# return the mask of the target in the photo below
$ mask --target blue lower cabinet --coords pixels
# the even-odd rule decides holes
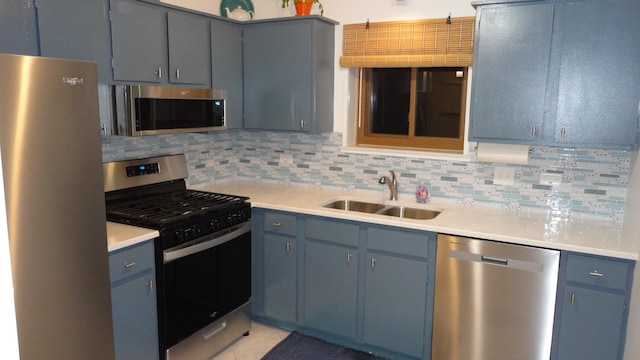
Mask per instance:
[[[369,265],[366,275],[366,281],[364,337],[365,343],[402,353],[418,358],[422,358],[424,349],[426,312],[425,306],[427,293],[427,262],[379,253],[371,252],[368,256]]]
[[[264,209],[254,208],[252,214],[253,234],[253,315],[255,319],[270,324],[300,331],[341,345],[393,359],[428,359],[430,355],[435,261],[436,234],[429,232]]]
[[[288,326],[297,322],[298,267],[300,254],[299,250],[298,229],[298,215],[289,213],[256,208],[252,209],[252,310],[254,318],[258,318],[264,321],[272,320]]]
[[[367,254],[365,279],[364,310],[364,343],[383,348],[415,358],[421,359],[430,355],[430,346],[433,299],[433,278],[435,266],[435,234],[429,232],[406,230],[387,227],[371,226],[367,228]]]
[[[356,248],[332,243],[306,239],[305,246],[305,272],[304,295],[304,325],[319,330],[352,339],[356,338],[358,263],[358,249]]]
[[[350,339],[356,339],[358,281],[358,251],[360,228],[357,223],[316,217],[307,217],[305,222],[304,267],[304,326],[341,336]]]
[[[295,238],[288,237],[275,234],[265,233],[264,236],[264,310],[265,315],[286,322],[295,323],[296,319],[297,285],[297,259],[296,252],[297,244]]]
[[[157,311],[153,241],[144,242],[109,254],[111,283],[112,312],[114,329],[115,355],[117,360],[151,359],[159,359],[159,351],[157,321]]]
[[[554,327],[554,341],[552,347],[552,359],[557,360],[596,360],[607,359],[614,360],[623,358],[632,275],[635,262],[573,253],[562,253],[561,257],[558,300],[556,320]]]

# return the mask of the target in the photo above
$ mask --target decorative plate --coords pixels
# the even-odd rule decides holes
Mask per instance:
[[[220,13],[222,17],[227,17],[226,7],[231,11],[232,11],[240,7],[246,11],[250,11],[255,15],[254,8],[251,0],[222,0],[220,4]]]

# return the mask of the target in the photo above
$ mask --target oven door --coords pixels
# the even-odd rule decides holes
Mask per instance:
[[[223,232],[193,242],[188,246],[164,250],[163,280],[164,312],[166,343],[166,349],[171,347],[248,302],[251,294],[251,222],[245,222]]]

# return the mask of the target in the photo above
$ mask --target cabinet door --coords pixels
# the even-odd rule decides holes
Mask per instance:
[[[625,300],[624,295],[594,290],[573,286],[566,286],[564,290],[564,302],[562,308],[557,360],[572,360],[576,359],[587,360],[618,359],[622,358],[620,343],[625,307]]]
[[[145,276],[135,277],[113,285],[111,290],[115,348],[116,359],[159,359],[155,286],[153,273],[149,272]]]
[[[111,78],[111,50],[109,45],[110,39],[108,13],[108,0],[61,0],[57,1],[41,0],[36,0],[36,5],[38,16],[38,25],[40,41],[40,56],[92,61],[97,62],[99,83],[107,83]]]
[[[252,24],[244,29],[244,93],[245,97],[244,116],[244,127],[252,129],[307,131],[311,120],[311,80],[313,75],[311,71],[313,64],[311,47],[312,41],[312,22],[289,21],[278,23]]]
[[[266,233],[263,238],[264,244],[264,312],[265,316],[279,320],[295,323],[296,317],[297,285],[296,287],[297,276],[296,243],[295,238]]]
[[[503,140],[532,143],[542,140],[545,108],[545,99],[550,58],[554,5],[547,2],[539,3],[534,2],[523,5],[504,5],[480,7],[478,11],[478,27],[474,60],[471,108],[471,140]]]
[[[3,0],[0,5],[0,37],[0,53],[9,53],[27,55],[39,55],[37,22],[36,11],[31,1]]]
[[[171,83],[182,84],[197,84],[210,86],[211,81],[210,42],[209,38],[210,34],[209,21],[204,17],[200,17],[193,15],[174,12],[168,12],[168,40],[169,62],[169,71],[168,78]]]
[[[640,11],[640,2],[633,0],[597,0],[573,2],[565,5],[562,26],[561,62],[555,139],[557,144],[601,144],[634,146],[638,140],[638,106],[640,102],[640,70],[637,63],[640,58],[640,21],[636,18]]]
[[[304,305],[304,325],[313,328],[353,339],[356,335],[356,324],[358,260],[357,248],[308,239],[305,243],[305,272]]]
[[[369,344],[381,347],[422,359],[425,339],[426,298],[427,294],[427,262],[374,252],[368,252],[365,294],[364,341]]]
[[[160,7],[138,1],[124,0],[110,0],[111,8],[112,62],[114,80],[133,81],[159,83],[167,76],[167,25],[166,12]]]
[[[227,128],[242,128],[243,122],[242,51],[242,28],[240,25],[220,20],[212,20],[211,25],[211,37],[212,87],[218,89],[223,89],[227,91],[225,118]]]

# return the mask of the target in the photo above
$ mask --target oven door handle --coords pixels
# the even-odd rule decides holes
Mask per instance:
[[[221,236],[212,238],[213,239],[201,242],[192,245],[174,250],[169,249],[163,252],[163,260],[165,264],[178,259],[203,251],[222,244],[238,237],[251,231],[251,221],[244,222],[231,231]]]

